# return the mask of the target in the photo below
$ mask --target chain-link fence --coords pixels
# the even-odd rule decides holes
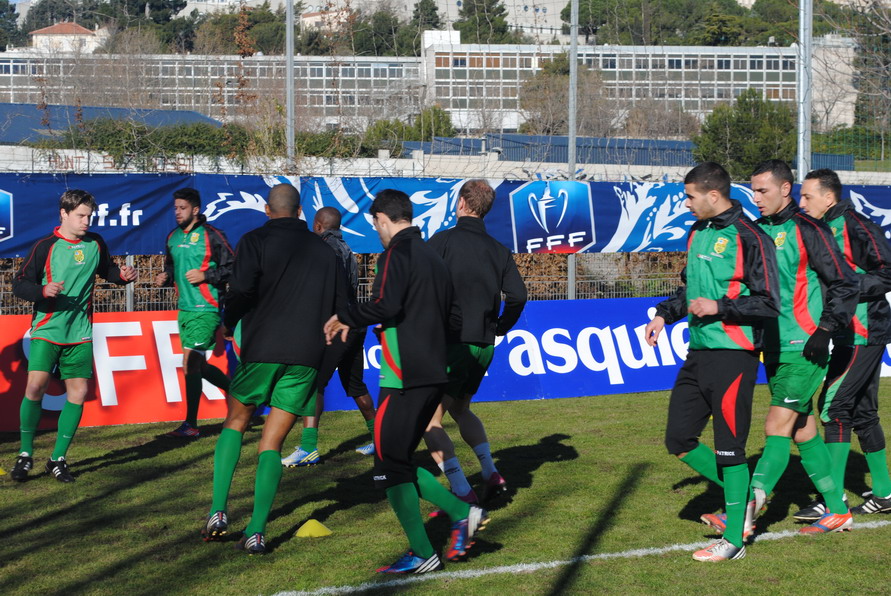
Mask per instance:
[[[593,253],[577,255],[575,261],[575,297],[579,299],[666,296],[673,292],[679,282],[679,271],[684,266],[685,255],[681,253]],[[131,263],[137,270],[137,281],[127,286],[119,286],[99,280],[94,296],[94,308],[96,312],[171,310],[176,309],[176,293],[173,287],[154,287],[153,280],[163,269],[163,255],[129,257]],[[523,254],[514,256],[525,281],[530,300],[561,300],[571,297],[568,255],[544,254]],[[31,314],[31,304],[15,297],[12,292],[12,282],[15,272],[21,267],[22,259],[0,259],[0,314]],[[378,255],[359,255],[359,299],[369,299]],[[124,265],[128,257],[115,257],[116,264]]]

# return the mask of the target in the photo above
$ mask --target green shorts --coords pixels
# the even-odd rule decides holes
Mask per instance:
[[[229,395],[246,405],[253,405],[259,408],[268,405],[299,416],[315,416],[317,370],[306,366],[272,363],[242,362],[238,364],[229,389]]]
[[[448,382],[445,388],[445,394],[459,399],[467,395],[473,395],[477,392],[491,362],[494,354],[494,345],[462,344],[449,344],[447,353],[448,363]]]
[[[76,378],[91,379],[93,374],[93,346],[91,342],[61,345],[40,339],[31,339],[28,370],[33,371],[51,372],[58,364],[61,380]]]
[[[802,354],[796,352],[764,353],[764,362],[771,394],[771,405],[790,409],[803,414],[813,414],[813,398],[820,388],[826,376],[827,365],[818,365],[807,360]]]
[[[216,332],[220,325],[220,315],[216,312],[201,312],[179,311],[178,316],[178,324],[181,344],[183,349],[202,351],[208,351],[213,349],[215,345]]]

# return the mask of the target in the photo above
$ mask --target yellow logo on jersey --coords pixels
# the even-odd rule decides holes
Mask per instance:
[[[779,232],[776,237],[775,240],[775,244],[778,248],[779,247],[783,246],[786,240],[786,237],[787,233],[785,232]]]
[[[199,233],[197,232],[193,232],[190,236],[190,242],[194,244],[195,243],[197,243],[200,237]]]
[[[724,237],[719,237],[715,243],[713,248],[716,253],[722,253],[726,250],[729,240]]]
[[[79,263],[81,263],[85,260],[85,256],[83,250],[79,249],[74,252],[74,260]]]

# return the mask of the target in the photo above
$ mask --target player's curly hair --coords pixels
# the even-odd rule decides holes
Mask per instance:
[[[472,179],[464,183],[459,192],[459,197],[464,199],[466,208],[478,217],[483,218],[490,210],[493,204],[495,197],[495,191],[484,179]]]
[[[76,189],[71,189],[62,194],[59,201],[59,208],[67,213],[71,213],[75,209],[81,205],[87,205],[93,212],[98,208],[94,196],[87,191]]]

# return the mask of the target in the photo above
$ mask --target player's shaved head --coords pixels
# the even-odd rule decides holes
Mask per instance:
[[[335,230],[340,229],[342,217],[340,212],[335,207],[323,207],[316,212],[314,220],[315,223],[320,225],[323,230]]]
[[[300,206],[300,195],[298,190],[291,184],[283,183],[272,187],[269,192],[267,202],[271,216],[282,217],[296,217]]]

